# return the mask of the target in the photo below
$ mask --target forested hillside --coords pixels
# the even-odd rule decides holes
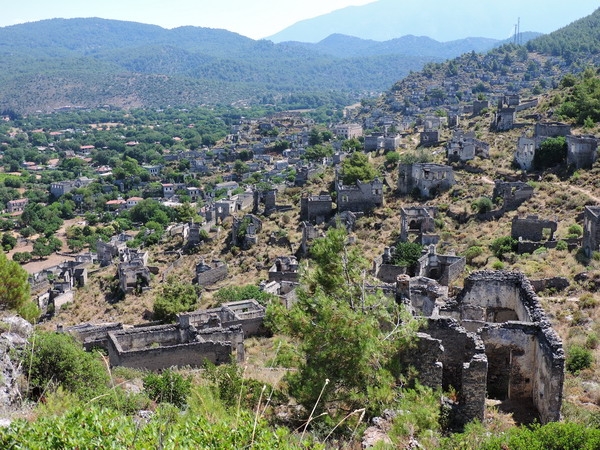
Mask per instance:
[[[380,55],[359,58],[355,56],[335,57],[314,50],[288,44],[274,44],[268,41],[255,41],[224,30],[190,27],[167,30],[155,26],[98,19],[55,19],[39,22],[0,28],[0,108],[26,112],[39,110],[48,111],[66,105],[88,107],[107,105],[123,107],[162,107],[170,105],[191,105],[223,103],[255,103],[276,101],[292,108],[309,108],[330,103],[348,104],[360,96],[382,91],[412,70],[419,70],[426,62],[438,59],[429,55],[406,56],[397,50]],[[308,95],[307,101],[286,102],[288,95],[299,94]]]

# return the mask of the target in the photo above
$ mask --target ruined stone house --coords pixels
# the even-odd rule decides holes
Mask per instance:
[[[207,264],[203,258],[195,267],[196,279],[197,284],[204,286],[209,286],[227,278],[228,272],[228,264],[218,259],[214,259]]]
[[[127,241],[133,240],[133,236],[123,233],[112,237],[108,244],[98,239],[96,247],[97,247],[98,261],[102,267],[110,265],[115,257],[119,257],[127,248]]]
[[[497,110],[494,114],[493,120],[490,128],[494,131],[507,131],[513,128],[516,120],[516,109],[518,101],[516,105],[514,97],[506,95],[498,99]]]
[[[333,215],[333,200],[330,194],[322,193],[318,195],[303,195],[300,200],[300,220],[310,222],[314,224],[320,224],[328,220]]]
[[[473,116],[477,116],[481,115],[483,110],[489,110],[490,105],[488,100],[474,100],[473,103],[472,110],[472,114]]]
[[[102,348],[107,351],[111,366],[121,366],[149,370],[160,370],[174,366],[182,366],[201,367],[208,361],[214,364],[229,363],[234,355],[240,363],[244,360],[244,337],[264,335],[265,331],[263,324],[266,309],[253,299],[244,301],[226,303],[217,308],[180,314],[176,324],[142,327],[125,327],[118,323],[95,325],[86,324],[66,329],[82,341],[87,350]]]
[[[437,213],[437,207],[429,206],[411,206],[409,207],[402,207],[400,211],[400,240],[406,243],[409,239],[409,234],[418,234],[416,241],[424,245],[431,243],[436,243],[438,239],[430,238],[426,236],[435,236],[435,217]]]
[[[484,271],[471,274],[465,281],[464,287],[456,297],[445,300],[438,290],[422,283],[412,283],[409,277],[399,277],[397,283],[397,298],[408,304],[417,312],[428,317],[428,328],[422,331],[427,336],[420,336],[418,356],[411,361],[419,371],[421,383],[432,387],[455,388],[458,398],[454,420],[461,424],[474,419],[483,420],[486,396],[500,400],[506,409],[515,404],[522,408],[529,407],[537,420],[543,423],[560,420],[565,359],[561,340],[552,328],[528,279],[522,273],[501,271]]]
[[[338,212],[349,211],[366,213],[370,212],[377,207],[382,206],[384,201],[383,190],[383,183],[378,177],[369,182],[364,182],[357,180],[355,185],[344,185],[339,177],[336,182],[337,206]]]
[[[530,138],[524,135],[519,137],[517,143],[517,148],[514,155],[514,162],[516,166],[523,170],[527,171],[532,169],[535,155],[536,146],[536,142],[534,138]]]
[[[128,294],[135,292],[139,292],[150,289],[150,281],[151,279],[150,270],[147,266],[148,258],[148,252],[140,251],[132,249],[126,248],[120,256],[121,260],[117,267],[117,273],[119,281],[119,288],[123,293]]]
[[[417,262],[416,272],[416,276],[426,277],[437,281],[444,286],[449,286],[461,276],[466,266],[466,261],[464,257],[455,255],[454,253],[443,255],[437,253],[435,244],[430,244],[425,252]]]
[[[420,132],[420,137],[419,146],[424,147],[430,147],[439,145],[440,139],[440,134],[439,130],[427,130]]]
[[[548,138],[565,137],[570,135],[571,129],[570,125],[558,122],[536,122],[534,129],[533,137],[531,138],[524,135],[518,139],[517,146],[514,157],[514,161],[517,166],[523,170],[532,170],[536,150],[538,150],[543,142]]]
[[[599,140],[593,135],[570,135],[566,137],[567,147],[567,164],[572,166],[576,169],[586,168],[587,169],[591,168],[597,158],[598,142]]]
[[[277,191],[274,187],[269,189],[254,189],[253,194],[253,206],[252,213],[256,214],[260,213],[261,205],[263,205],[262,212],[266,217],[277,210],[276,202],[277,196]]]
[[[534,193],[534,188],[526,183],[522,182],[507,182],[496,179],[492,197],[495,201],[499,199],[502,201],[502,209],[505,211],[509,211],[517,209],[522,203],[530,199]]]
[[[555,247],[556,243],[554,239],[554,234],[557,229],[557,221],[539,219],[537,215],[529,215],[526,217],[514,217],[511,224],[511,237],[518,240],[517,252],[521,254],[524,253],[531,253],[542,246],[549,247]]]
[[[462,130],[456,130],[453,134],[452,138],[447,145],[447,156],[448,162],[465,162],[473,159],[476,157],[485,158],[489,158],[489,144],[476,138],[474,132],[465,132]]]
[[[594,252],[600,251],[600,206],[585,206],[584,211],[583,238],[582,243],[582,247],[587,258],[591,258]]]
[[[254,215],[250,214],[246,214],[242,219],[234,217],[232,229],[232,237],[231,244],[243,249],[247,249],[254,245],[256,245],[258,241],[258,234],[262,228],[262,221]]]
[[[412,195],[416,193],[423,198],[430,198],[435,196],[437,192],[444,191],[450,189],[455,183],[454,174],[451,166],[429,163],[414,163],[412,164],[400,164],[399,169],[398,192],[402,195]]]
[[[281,256],[277,257],[274,264],[270,268],[268,274],[268,281],[284,282],[283,281],[298,283],[299,279],[299,268],[298,261],[294,255],[290,255],[288,256]]]

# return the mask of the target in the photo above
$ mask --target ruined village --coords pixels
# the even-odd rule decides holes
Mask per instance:
[[[157,117],[137,126],[119,112],[104,111],[107,120],[75,128],[50,128],[43,114],[28,121],[4,115],[0,136],[5,166],[6,191],[2,221],[5,250],[27,271],[31,295],[40,312],[38,328],[74,335],[88,351],[103,351],[110,366],[159,372],[171,368],[201,369],[208,362],[218,365],[234,362],[278,383],[287,370],[265,362],[277,337],[264,321],[271,302],[291,311],[311,260],[311,246],[333,228],[342,228],[347,235],[346,247],[358,249],[370,265],[363,275],[362,291],[384,295],[422,321],[414,348],[401,362],[414,368],[422,385],[455,393],[450,420],[458,429],[473,421],[485,422],[489,412],[499,410],[520,425],[561,421],[565,399],[595,411],[599,405],[600,383],[590,369],[583,388],[567,365],[567,347],[580,344],[596,354],[596,347],[585,342],[598,332],[596,310],[600,274],[600,191],[596,182],[599,126],[581,127],[554,114],[553,95],[537,91],[541,79],[557,88],[567,68],[538,56],[507,74],[478,73],[476,59],[464,69],[477,75],[486,88],[478,94],[463,77],[425,83],[421,73],[406,78],[378,101],[365,101],[349,107],[334,121],[323,123],[300,111],[282,111],[259,117],[236,116],[223,122],[224,136],[211,142],[190,145],[196,126],[188,111],[157,111]],[[167,320],[157,318],[153,304],[171,282],[193,285],[198,295],[193,309],[178,311]],[[232,287],[252,286],[265,297],[222,301],[219,292]],[[552,166],[539,163],[549,142],[558,142],[565,144],[564,159]],[[42,210],[53,207],[64,220],[51,236],[33,222],[47,222]],[[110,161],[100,155],[109,149],[108,132],[119,136],[122,153]],[[409,262],[399,254],[411,244],[419,253]],[[29,151],[15,155],[13,142],[20,140]],[[385,420],[370,424],[371,433],[385,430]],[[53,114],[87,114],[70,108]]]

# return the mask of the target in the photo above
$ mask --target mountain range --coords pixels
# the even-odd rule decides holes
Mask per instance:
[[[501,40],[513,35],[515,26],[520,21],[520,29],[549,33],[575,20],[590,14],[599,6],[596,0],[580,0],[576,2],[565,2],[561,0],[505,0],[501,2],[493,2],[477,0],[456,0],[452,2],[444,0],[430,0],[425,4],[413,1],[379,0],[360,6],[351,6],[309,19],[298,22],[267,38],[274,42],[295,41],[315,43],[319,42],[332,34],[341,34],[378,41],[386,41],[407,35],[426,36],[441,42],[453,41],[475,36]]]

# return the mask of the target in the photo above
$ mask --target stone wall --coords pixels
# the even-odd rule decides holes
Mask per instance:
[[[567,154],[567,164],[574,166],[576,169],[583,168],[591,168],[597,158],[598,140],[593,135],[580,136],[568,135],[566,139],[568,149]]]
[[[336,181],[337,204],[338,212],[346,211],[367,213],[379,206],[383,205],[384,198],[383,193],[383,182],[377,178],[370,182],[361,182],[359,179],[354,186],[343,185],[341,180]]]
[[[439,191],[447,190],[455,184],[453,169],[449,166],[427,163],[415,163],[413,164],[400,164],[399,169],[398,192],[402,195],[406,195],[413,194],[415,190],[419,190],[419,195],[425,198],[433,197]]]
[[[201,262],[196,266],[196,278],[198,284],[204,286],[208,286],[216,283],[226,278],[228,274],[228,265],[220,261],[212,261],[210,265],[207,265]]]
[[[594,252],[600,251],[600,206],[585,206],[584,213],[584,217],[582,246],[586,257],[591,258]]]
[[[439,359],[442,365],[442,387],[446,392],[452,388],[456,389],[458,396],[458,413],[455,421],[459,424],[464,424],[475,419],[483,421],[485,408],[485,395],[487,376],[487,360],[483,343],[477,335],[469,332],[458,324],[455,320],[446,318],[430,319],[427,328],[424,332],[441,342],[444,350]]]
[[[502,208],[504,211],[508,211],[516,209],[524,202],[528,200],[533,196],[534,188],[523,182],[507,182],[496,180],[493,193],[493,199],[500,198],[503,202]]]
[[[310,196],[305,196],[301,197],[301,204],[300,219],[303,221],[307,221],[313,223],[322,223],[328,220],[332,216],[333,210],[333,202],[332,197],[328,194],[320,194],[322,195]]]
[[[516,239],[521,239],[536,242],[540,242],[543,240],[553,240],[553,236],[557,229],[557,222],[549,220],[538,219],[538,216],[534,215],[530,215],[524,218],[518,217],[514,217],[511,224],[511,236]],[[544,229],[548,230],[549,234],[547,237],[544,237]]]

